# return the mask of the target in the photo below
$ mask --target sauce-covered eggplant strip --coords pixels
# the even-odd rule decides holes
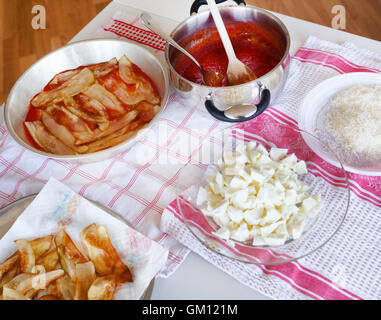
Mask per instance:
[[[123,56],[119,61],[115,58],[107,62],[82,67],[57,74],[40,93],[33,97],[29,106],[29,111],[24,122],[26,135],[31,145],[39,150],[61,155],[70,155],[90,153],[113,147],[129,138],[154,118],[160,108],[161,100],[154,83],[141,69],[130,61],[127,57]]]

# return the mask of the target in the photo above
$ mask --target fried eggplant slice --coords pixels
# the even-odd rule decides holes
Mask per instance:
[[[19,292],[13,289],[9,288],[4,288],[3,291],[3,300],[32,300]]]
[[[40,259],[37,262],[38,265],[42,265],[47,272],[50,271],[54,270],[57,266],[59,261],[58,252],[57,254],[57,249],[54,249]]]
[[[62,155],[74,155],[77,153],[70,148],[57,138],[49,132],[40,120],[30,122],[25,122],[25,126],[33,139],[41,148],[47,152]]]
[[[56,284],[58,280],[56,281],[52,281],[54,282],[50,283],[46,289],[46,293],[52,295],[58,296],[57,284]],[[60,280],[62,278],[61,276]]]
[[[114,293],[116,288],[116,279],[114,275],[109,275],[107,276],[101,277],[96,279],[90,287],[88,291],[88,300],[113,300]]]
[[[6,284],[5,284],[3,288],[5,288],[5,287],[19,291],[27,286],[27,282],[35,275],[31,273],[21,273],[16,276],[9,282]],[[26,289],[25,292],[27,291]]]
[[[41,111],[41,118],[42,122],[45,126],[52,134],[60,139],[65,145],[76,152],[80,153],[84,153],[88,150],[86,146],[76,146],[77,139],[76,139],[71,131],[65,126],[61,124],[49,113],[45,111]]]
[[[107,76],[97,81],[106,88],[110,92],[114,95],[122,102],[127,105],[133,106],[142,101],[145,100],[145,96],[139,94],[139,92],[137,89],[140,83],[136,84],[128,84],[121,80],[119,76],[115,73],[112,73]]]
[[[46,295],[41,296],[38,300],[62,300],[61,298],[55,295],[48,294]]]
[[[92,132],[94,132],[93,142],[94,141],[112,134],[122,129],[127,126],[133,121],[135,120],[138,115],[138,111],[134,110],[127,113],[123,116],[110,122],[109,128],[103,131],[99,129],[96,129]]]
[[[92,132],[86,123],[82,118],[78,117],[74,114],[64,107],[60,107],[56,105],[52,105],[48,107],[47,106],[46,110],[54,119],[58,124],[65,127],[72,135],[76,140],[72,143],[76,146],[87,142],[91,140],[93,134]]]
[[[102,225],[91,224],[82,231],[80,235],[82,245],[91,261],[93,261],[97,273],[103,276],[113,273],[116,277],[117,283],[132,282],[132,274],[127,266],[123,263],[118,254],[118,253],[112,244],[107,232],[106,228]]]
[[[4,262],[0,264],[0,281],[6,273],[10,270],[19,262],[20,258],[20,257],[19,253],[17,253],[13,255]]]
[[[85,143],[90,140],[92,136],[92,132],[85,121],[80,117],[77,116],[71,112],[63,106],[52,105],[45,109],[55,118],[58,123],[67,127],[71,131],[73,135],[77,140],[76,145]]]
[[[136,107],[136,110],[139,112],[138,119],[142,121],[147,122],[151,121],[153,119],[160,109],[160,105],[154,105],[146,101],[142,101],[144,102],[140,102]]]
[[[51,235],[47,235],[49,236],[42,237],[29,241],[33,249],[35,255],[35,259],[37,260],[41,258],[44,254],[48,252],[52,245],[53,236]]]
[[[21,273],[14,278],[10,282],[6,284],[3,288],[8,288],[16,290],[25,295],[28,291],[34,289],[38,291],[39,290],[47,288],[49,284],[63,276],[64,276],[65,272],[61,269],[39,274],[25,273]]]
[[[119,117],[127,112],[121,103],[115,96],[114,94],[107,90],[101,85],[96,83],[91,86],[82,92],[91,99],[94,99],[101,103],[106,109],[108,113],[114,117]]]
[[[106,149],[117,145],[136,135],[138,131],[137,130],[133,131],[128,131],[127,133],[127,127],[124,128],[114,133],[103,138],[97,140],[91,143],[87,144],[88,148],[88,152],[94,152]]]
[[[91,85],[94,81],[94,75],[92,71],[88,68],[83,68],[80,72],[69,79],[56,88],[52,90],[48,91],[43,91],[33,98],[31,102],[34,107],[41,108],[45,107],[49,105],[57,103],[61,101],[67,97],[74,96],[84,90]]]
[[[10,282],[19,272],[19,266],[20,265],[16,264],[6,273],[5,274],[0,281],[0,295],[2,292],[3,286]]]
[[[113,268],[114,262],[109,254],[99,246],[98,241],[98,236],[96,230],[96,224],[92,224],[86,228],[82,231],[80,235],[81,241],[82,246],[86,254],[93,263],[97,273],[102,276],[111,274],[113,272]]]
[[[73,300],[74,294],[74,284],[67,275],[66,275],[56,280],[56,284],[57,292],[59,297],[65,300]]]
[[[70,70],[62,72],[58,74],[49,82],[48,87],[53,88],[55,88],[72,78],[73,76],[78,74],[81,70],[80,69],[76,69],[74,70]]]
[[[115,70],[118,69],[118,60],[115,58],[114,58],[110,60],[110,61],[93,65],[92,65],[88,67],[94,74],[95,78],[98,78],[106,76],[106,75]]]
[[[87,300],[87,294],[90,287],[96,278],[96,274],[94,266],[92,262],[90,262],[92,261],[76,265],[76,279],[74,291],[74,300]]]
[[[114,263],[114,268],[113,272],[116,276],[117,283],[131,282],[133,281],[131,272],[129,268],[123,262],[120,258],[119,255],[114,246],[113,246],[106,229],[104,225],[99,225],[96,227],[98,238],[100,239],[99,243],[102,248],[111,256]]]
[[[30,299],[32,299],[42,290],[40,289],[35,289],[33,288],[29,290],[24,294],[25,296],[26,297]]]
[[[87,262],[86,258],[82,254],[65,230],[61,230],[55,237],[55,242],[60,263],[62,267],[69,276],[73,282],[76,278],[76,269],[75,265],[78,263],[83,263]]]
[[[134,66],[132,62],[124,55],[119,61],[119,74],[121,79],[127,84],[135,84],[136,86],[134,93],[131,94],[131,97],[134,97],[138,103],[144,100],[149,102],[155,105],[160,103],[160,97],[156,94],[154,89],[152,85],[149,80],[142,76],[134,70]]]
[[[32,299],[38,299],[42,296],[47,295],[51,295],[58,296],[58,293],[56,285],[56,281],[53,281],[49,284],[48,284],[46,288],[41,289],[40,286],[37,286],[36,289],[34,288],[31,289],[25,293],[25,296]]]
[[[141,81],[141,77],[134,71],[133,67],[133,63],[128,58],[125,54],[120,58],[119,63],[119,74],[121,78],[125,83],[130,84],[136,84],[140,82]]]
[[[20,239],[15,241],[16,245],[17,245],[20,257],[20,268],[21,272],[25,273],[26,272],[33,272],[33,270],[35,266],[35,256],[32,245],[31,245],[29,241],[24,239]]]
[[[95,124],[99,127],[100,130],[105,131],[109,126],[109,120],[105,108],[101,103],[94,99],[92,99],[83,94],[79,94],[73,98],[71,97],[64,100],[65,107],[71,112],[77,116],[80,117],[88,122]]]

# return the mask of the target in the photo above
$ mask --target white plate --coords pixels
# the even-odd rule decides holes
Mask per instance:
[[[38,194],[32,194],[34,195],[27,196],[17,200],[0,209],[0,241],[2,238],[12,226],[16,220],[23,212],[35,198]],[[143,294],[140,298],[140,300],[150,300],[152,293],[154,285],[154,280],[153,278],[149,285]],[[98,203],[91,201],[95,205],[99,207],[106,212],[110,214],[124,223],[128,224],[125,220],[108,208]]]
[[[332,97],[341,91],[349,87],[357,85],[381,85],[381,75],[373,73],[348,73],[331,78],[321,83],[311,90],[305,98],[300,109],[298,117],[298,124],[299,128],[313,134],[321,139],[330,140],[331,148],[333,141],[326,132],[323,121],[324,115],[329,109],[329,103]],[[343,153],[338,152],[337,156],[340,158],[344,166],[345,170],[355,173],[370,176],[381,176],[381,160],[377,162],[371,162],[364,159],[359,159],[355,164],[353,160],[349,162],[349,157]],[[328,150],[323,150],[310,138],[304,135],[304,139],[311,149],[326,161],[335,166],[340,168],[340,164],[335,160],[333,155]],[[337,152],[339,148],[333,148]]]

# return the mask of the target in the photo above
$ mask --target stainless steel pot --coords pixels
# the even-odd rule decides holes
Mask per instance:
[[[285,26],[276,16],[265,10],[251,6],[246,6],[244,1],[240,0],[236,0],[237,4],[244,4],[242,5],[224,7],[220,7],[220,11],[224,22],[245,22],[252,21],[267,27],[275,29],[281,36],[281,44],[284,49],[284,54],[278,65],[273,68],[270,72],[255,80],[238,86],[222,87],[210,87],[192,82],[183,77],[175,70],[174,66],[177,58],[181,53],[167,43],[165,53],[166,61],[169,67],[169,73],[170,79],[175,89],[186,101],[204,103],[207,110],[210,114],[221,121],[232,122],[240,122],[247,121],[256,117],[263,113],[270,104],[279,94],[282,90],[288,74],[288,69],[290,42],[289,32]],[[206,0],[196,0],[191,7],[191,16],[177,26],[171,34],[171,37],[181,45],[187,37],[199,30],[215,25],[209,10],[197,13],[202,4],[206,4]],[[248,109],[254,109],[250,116],[241,117],[234,119],[225,115],[224,111],[241,106]],[[224,0],[219,0],[218,3],[226,1]]]

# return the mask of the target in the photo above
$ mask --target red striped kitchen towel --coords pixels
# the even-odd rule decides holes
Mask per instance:
[[[304,258],[287,264],[269,266],[245,264],[222,256],[203,246],[185,226],[176,199],[164,211],[161,223],[161,229],[216,266],[246,285],[255,289],[268,296],[278,299],[381,299],[381,293],[381,177],[371,177],[348,173],[351,196],[350,208],[346,219],[340,230],[325,246]],[[381,56],[358,48],[349,43],[339,45],[311,37],[291,59],[290,75],[283,92],[274,105],[258,118],[251,121],[249,125],[245,125],[244,133],[248,135],[260,134],[256,125],[257,121],[274,121],[296,127],[298,110],[306,94],[315,86],[322,81],[338,74],[352,72],[370,72],[381,73]],[[340,188],[346,185],[345,179],[338,169],[316,156],[313,162],[309,163],[310,172],[331,184]],[[205,220],[196,218],[191,204],[187,206],[182,204],[182,209],[188,211],[186,215],[195,217],[190,219],[192,226],[196,228],[206,241],[211,237],[208,231],[210,227]],[[254,258],[248,251],[236,246],[234,254],[245,255]],[[197,177],[196,170],[205,170],[206,167],[195,166],[186,172],[194,171]],[[224,241],[216,239],[220,245],[225,245]],[[268,250],[268,254],[277,254],[275,252]],[[235,128],[240,129],[241,124]]]
[[[380,184],[379,179],[350,175],[353,199],[347,222],[337,237],[323,249],[301,261],[277,267],[253,267],[245,269],[229,260],[217,260],[212,253],[198,245],[195,239],[187,235],[180,220],[176,218],[178,212],[173,203],[176,193],[176,183],[180,170],[186,165],[195,165],[191,160],[197,156],[199,144],[217,130],[225,128],[226,124],[213,120],[203,109],[203,105],[189,105],[176,94],[172,93],[166,108],[154,124],[151,130],[129,149],[111,159],[89,164],[68,163],[40,157],[20,147],[10,136],[1,118],[0,125],[0,206],[4,206],[23,196],[39,192],[48,179],[52,176],[83,196],[106,205],[131,223],[141,232],[170,250],[169,261],[159,275],[168,276],[173,273],[189,252],[189,247],[239,280],[273,298],[299,299],[308,298],[322,299],[345,298],[354,299],[381,298],[380,267],[380,207],[381,203]],[[306,92],[319,82],[340,72],[348,72],[349,68],[381,69],[381,58],[347,44],[339,46],[310,37],[305,45],[292,60],[290,76],[284,91],[273,106],[261,118],[295,125],[298,107]],[[125,38],[143,45],[163,61],[162,41],[142,27],[138,20],[139,12],[131,11],[117,14],[92,37]],[[162,18],[161,25],[169,31],[177,24],[173,21]],[[319,168],[323,173],[334,180],[335,173],[329,168]],[[184,190],[190,186],[185,180],[179,187]],[[184,144],[184,138],[189,142]]]
[[[197,151],[197,147],[210,133],[225,125],[212,118],[197,104],[187,104],[176,94],[170,93],[169,100],[164,110],[143,137],[137,140],[135,145],[115,157],[100,162],[85,164],[52,160],[34,154],[20,147],[11,137],[5,126],[4,119],[0,117],[0,208],[24,196],[39,192],[52,176],[82,196],[107,206],[127,220],[140,232],[169,249],[168,262],[158,275],[165,277],[173,273],[189,253],[188,249],[166,233],[160,230],[160,221],[162,212],[175,196],[175,186],[179,171]],[[100,25],[98,31],[90,38],[125,38],[142,45],[153,53],[164,63],[163,54],[163,41],[142,27],[139,21],[139,12],[132,8],[126,13],[119,12],[105,25]],[[183,150],[184,139],[190,142],[189,149]],[[168,25],[174,22],[168,20]]]

